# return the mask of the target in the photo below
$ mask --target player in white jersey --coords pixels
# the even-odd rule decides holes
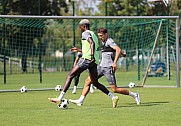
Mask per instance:
[[[97,69],[98,71],[98,76],[99,78],[103,76],[105,76],[111,88],[114,93],[118,93],[120,94],[132,96],[135,100],[138,105],[140,104],[140,98],[139,93],[135,93],[128,90],[124,88],[117,87],[116,82],[115,76],[115,72],[117,68],[117,62],[121,53],[124,58],[127,55],[121,51],[121,50],[113,40],[113,39],[108,37],[107,29],[103,28],[99,28],[101,29],[98,29],[98,35],[101,40],[102,40],[101,61],[101,62]],[[85,98],[89,91],[89,87],[91,83],[91,81],[90,77],[88,77],[85,82],[85,85],[83,90],[82,93],[81,97],[77,100],[71,100],[70,98],[70,102],[77,104],[78,106],[82,105]]]

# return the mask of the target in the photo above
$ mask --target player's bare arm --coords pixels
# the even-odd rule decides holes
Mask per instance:
[[[120,50],[119,46],[118,47],[117,45],[112,47],[116,52],[115,58],[112,66],[114,73],[116,71],[117,67],[117,62],[121,53],[121,48]]]
[[[94,62],[95,62],[94,54],[95,48],[95,44],[91,36],[90,38],[89,36],[88,41],[90,43],[91,51],[91,61]]]
[[[69,50],[72,52],[82,52],[82,50],[76,47],[73,47]]]

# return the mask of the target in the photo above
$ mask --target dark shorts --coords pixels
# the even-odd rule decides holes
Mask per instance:
[[[97,66],[97,64],[93,63],[91,63],[91,61],[87,59],[83,58],[80,58],[77,64],[80,68],[87,69],[88,69],[94,66]]]
[[[92,82],[95,86],[100,83],[98,81],[97,64],[93,62],[91,62],[91,61],[84,58],[81,58],[77,64],[78,66],[80,71],[83,71],[87,69],[89,70],[89,75],[91,78]]]
[[[97,67],[98,76],[99,78],[103,76],[105,76],[109,84],[114,85],[116,85],[115,73],[113,72],[112,67],[101,67],[99,64]]]

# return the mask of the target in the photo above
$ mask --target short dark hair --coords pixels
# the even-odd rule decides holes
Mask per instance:
[[[90,29],[90,24],[83,24],[89,29]]]
[[[103,33],[106,34],[107,33],[107,29],[105,28],[99,28],[97,32],[99,33]]]

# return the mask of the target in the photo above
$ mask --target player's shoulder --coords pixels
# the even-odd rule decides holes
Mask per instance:
[[[82,52],[78,52],[77,55],[78,57],[82,57]]]
[[[91,35],[91,31],[89,30],[87,30],[82,33],[83,36],[87,36]]]
[[[108,38],[106,43],[109,45],[113,43],[115,43],[113,39],[112,38]]]
[[[89,33],[89,34],[93,31],[87,30],[82,33],[85,34]]]
[[[113,42],[115,41],[111,38],[109,38],[108,37],[107,42]]]

